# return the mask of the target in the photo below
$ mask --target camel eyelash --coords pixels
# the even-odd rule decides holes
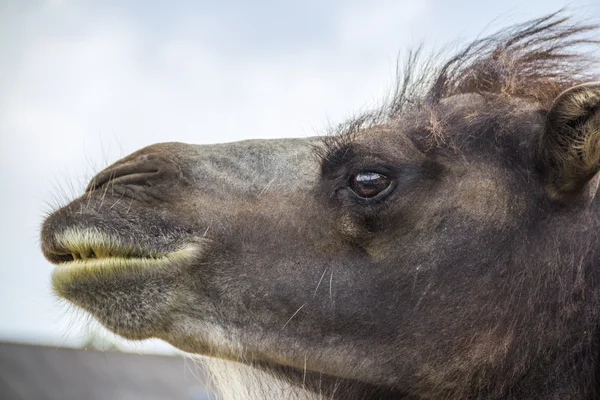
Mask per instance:
[[[355,156],[355,152],[350,145],[346,145],[342,146],[338,146],[330,148],[322,159],[321,168],[322,176],[326,176],[331,175],[335,171],[339,170],[341,167],[346,165],[353,160]]]

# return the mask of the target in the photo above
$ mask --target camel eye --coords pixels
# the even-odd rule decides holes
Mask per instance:
[[[363,171],[352,176],[350,184],[352,190],[359,196],[363,198],[373,198],[382,192],[390,186],[391,179],[384,175],[375,172],[367,171]]]

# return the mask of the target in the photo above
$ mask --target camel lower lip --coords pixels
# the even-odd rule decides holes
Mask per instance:
[[[158,257],[150,257],[146,258],[142,257],[105,257],[101,258],[79,259],[73,261],[65,262],[58,264],[55,269],[55,273],[60,272],[76,271],[84,269],[105,269],[124,268],[149,267],[159,265],[169,261],[169,255]],[[177,252],[172,253],[176,254]]]

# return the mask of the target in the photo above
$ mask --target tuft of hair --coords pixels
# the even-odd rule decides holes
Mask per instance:
[[[570,87],[596,78],[592,71],[597,70],[599,63],[594,54],[600,41],[596,39],[599,25],[573,23],[570,17],[561,11],[517,25],[472,42],[452,56],[439,67],[433,67],[431,62],[426,62],[425,74],[413,78],[416,72],[414,67],[418,64],[418,52],[409,58],[401,80],[390,108],[390,116],[394,116],[404,109],[407,104],[422,103],[437,103],[442,99],[453,95],[469,93],[489,93],[512,97],[518,97],[537,101],[543,107],[547,108],[560,93]]]
[[[226,400],[276,399],[311,400],[324,400],[327,398],[320,394],[307,391],[281,376],[276,376],[268,372],[263,371],[250,365],[207,357],[202,357],[201,362],[210,378],[212,384],[210,388],[215,398]]]
[[[396,83],[391,96],[384,106],[361,115],[330,130],[322,149],[317,151],[318,156],[327,157],[354,138],[357,132],[363,129],[392,122],[402,117],[406,112],[425,107],[433,107],[443,99],[454,95],[470,93],[493,94],[509,97],[521,98],[535,101],[543,108],[548,109],[555,98],[565,90],[578,84],[598,79],[599,60],[596,55],[600,42],[597,38],[600,25],[576,23],[562,10],[555,13],[517,25],[477,39],[445,58],[440,52],[424,57],[422,47],[409,51],[403,64],[398,65]]]

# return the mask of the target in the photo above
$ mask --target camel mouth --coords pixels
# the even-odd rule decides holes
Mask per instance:
[[[181,246],[171,251],[160,252],[152,251],[130,244],[125,243],[96,229],[77,230],[71,229],[55,235],[52,245],[44,248],[44,253],[47,259],[56,265],[52,278],[55,288],[77,280],[89,277],[111,276],[143,269],[166,267],[175,264],[189,263],[192,259],[196,257],[200,249],[197,245],[191,244]]]
[[[74,259],[70,261],[63,261],[57,264],[53,273],[53,281],[62,280],[60,279],[69,277],[69,280],[91,275],[97,276],[100,273],[105,274],[109,272],[116,274],[131,271],[138,269],[146,269],[154,267],[161,267],[183,262],[192,259],[197,250],[192,246],[187,246],[178,250],[161,255],[149,256],[120,256],[112,255],[107,257],[95,258],[87,257],[89,258]]]
[[[130,246],[125,245],[115,246],[115,244],[89,243],[83,242],[76,243],[62,247],[58,250],[53,251],[48,253],[47,258],[54,264],[59,265],[86,265],[105,262],[112,259],[126,260],[137,259],[147,259],[149,260],[161,258],[164,254],[140,251]]]
[[[52,241],[43,244],[43,252],[47,259],[52,263],[59,266],[70,265],[83,265],[100,264],[105,263],[109,260],[122,260],[145,259],[149,260],[158,259],[167,255],[168,253],[160,253],[155,251],[151,251],[132,244],[128,244],[97,229],[68,229],[60,233],[55,234]]]

